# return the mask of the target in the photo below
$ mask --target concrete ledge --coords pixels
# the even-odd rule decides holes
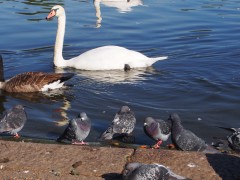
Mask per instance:
[[[207,179],[211,180],[218,179],[235,179],[240,178],[240,173],[239,168],[240,160],[239,156],[222,154],[218,155],[206,155],[202,153],[192,152],[185,152],[173,150],[136,149],[111,147],[80,146],[72,145],[50,144],[46,144],[27,142],[19,142],[0,140],[0,172],[2,179],[69,179],[97,179],[121,179],[121,173],[124,167],[127,162],[159,163],[169,167],[176,173],[182,176],[193,179]]]

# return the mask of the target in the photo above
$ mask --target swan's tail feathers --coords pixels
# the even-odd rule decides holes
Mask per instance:
[[[151,65],[158,61],[168,59],[168,56],[162,56],[160,57],[150,58],[151,63],[148,65]]]

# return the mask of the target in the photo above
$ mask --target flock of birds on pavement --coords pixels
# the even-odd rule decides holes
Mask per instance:
[[[167,140],[170,136],[174,147],[178,150],[187,151],[196,151],[206,153],[221,153],[222,149],[231,148],[236,151],[240,152],[240,128],[223,128],[233,132],[227,139],[227,144],[225,139],[221,141],[214,147],[205,143],[206,142],[191,131],[184,128],[181,122],[180,116],[176,113],[172,113],[166,121],[159,119],[155,119],[151,117],[147,117],[144,122],[143,127],[144,131],[148,136],[156,141],[156,144],[151,148],[159,148],[162,142]],[[114,119],[106,130],[106,131],[101,134],[99,141],[106,141],[120,137],[125,143],[124,138],[132,137],[136,122],[135,113],[126,105],[121,107],[119,111],[115,115]],[[125,167],[123,173],[123,178],[127,180],[142,179],[187,179],[175,174],[168,168],[159,164],[144,164],[135,162],[133,163],[128,163]],[[91,120],[85,112],[81,112],[77,117],[69,121],[69,123],[63,133],[58,137],[57,142],[69,141],[73,144],[78,144],[83,145],[88,143],[83,141],[87,138],[91,130]],[[27,120],[27,116],[23,105],[17,105],[10,109],[4,112],[0,121],[0,133],[9,133],[16,137],[20,137],[18,133],[24,126]]]
[[[78,69],[91,70],[96,70],[119,69],[129,70],[136,67],[143,67],[150,66],[159,60],[168,59],[165,57],[149,58],[138,52],[117,46],[105,46],[91,50],[67,61],[63,59],[62,52],[66,17],[64,7],[57,5],[52,8],[46,19],[49,20],[56,16],[58,19],[58,29],[56,39],[54,55],[54,64],[58,67],[73,67]],[[167,120],[155,119],[151,117],[147,117],[144,122],[143,127],[145,133],[157,143],[151,147],[156,149],[160,148],[163,141],[167,141],[171,137],[173,145],[177,150],[188,151],[196,151],[206,153],[220,153],[227,148],[240,152],[240,128],[223,128],[233,133],[225,139],[211,146],[191,131],[184,128],[178,114],[172,113]],[[61,88],[66,80],[70,79],[75,74],[69,73],[54,73],[32,72],[26,72],[15,76],[7,80],[4,79],[3,62],[1,54],[0,57],[0,89],[9,92],[25,92],[47,91],[52,89]],[[136,123],[135,113],[129,107],[124,105],[120,109],[116,114],[108,128],[99,136],[99,141],[106,141],[120,138],[123,142],[134,143],[133,133]],[[159,164],[144,164],[135,162],[126,164],[123,173],[123,179],[127,180],[144,179],[187,179],[174,173],[168,168]],[[62,134],[58,137],[57,142],[69,141],[73,144],[88,144],[84,141],[88,136],[91,129],[91,120],[85,112],[81,112],[77,117],[71,120]],[[3,113],[0,120],[0,133],[8,133],[19,139],[19,133],[27,121],[27,115],[23,105],[17,105]]]

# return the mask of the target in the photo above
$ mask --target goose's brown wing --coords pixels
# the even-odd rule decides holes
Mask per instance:
[[[50,84],[59,80],[61,81],[59,82],[63,82],[71,78],[74,74],[70,73],[54,73],[34,72],[27,72],[25,73],[24,73],[17,75],[5,82],[5,85],[4,90],[10,92],[32,92],[41,91],[41,90],[45,85]]]

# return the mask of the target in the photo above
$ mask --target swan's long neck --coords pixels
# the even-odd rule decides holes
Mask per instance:
[[[63,49],[63,45],[65,32],[66,17],[64,12],[62,15],[58,17],[58,26],[56,38],[54,52],[54,65],[58,67],[62,67],[65,66],[65,61],[62,54]]]

